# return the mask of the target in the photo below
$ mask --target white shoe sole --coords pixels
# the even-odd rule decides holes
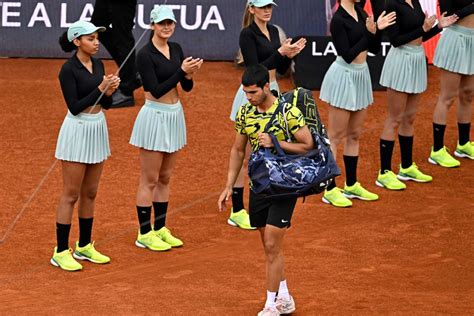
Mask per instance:
[[[72,270],[68,270],[61,268],[59,264],[51,258],[50,261],[50,262],[52,265],[61,269],[68,272],[73,272],[82,270],[82,268],[80,269]]]
[[[228,224],[234,227],[238,227],[238,225],[231,220],[229,218],[227,221]]]
[[[110,262],[111,261],[107,262],[99,262],[87,257],[80,255],[79,255],[74,252],[72,253],[74,254],[72,254],[75,259],[80,260],[84,260],[89,261],[96,264],[105,264]]]
[[[472,157],[466,154],[460,153],[456,151],[455,150],[454,154],[456,157],[463,158],[467,158],[473,160],[474,160],[474,157]]]
[[[327,204],[331,205],[335,207],[342,208],[347,208],[352,206],[353,205],[343,206],[338,206],[333,204],[323,196],[322,199],[323,202]]]
[[[135,243],[136,246],[140,248],[147,249],[151,250],[152,251],[162,252],[171,250],[172,249],[171,245],[170,248],[166,249],[158,250],[152,249],[142,244],[136,240]]]
[[[365,201],[375,201],[379,199],[377,199],[373,200],[365,198],[355,195],[344,193],[343,194],[346,198],[353,199],[357,199]]]
[[[332,203],[323,196],[322,199],[322,200],[324,203],[332,205]]]
[[[428,158],[428,162],[434,165],[438,165],[445,168],[455,168],[460,166],[461,165],[453,166],[444,166],[440,164],[434,160],[430,157]]]
[[[59,264],[58,264],[52,259],[50,259],[50,263],[54,266],[56,267],[60,267]]]
[[[413,181],[419,183],[428,183],[432,181],[433,180],[428,181],[420,180],[409,177],[401,176],[402,175],[397,175],[397,179],[404,181]]]
[[[375,183],[375,184],[380,187],[383,188],[388,189],[386,190],[397,191],[401,191],[406,189],[407,188],[395,189],[391,189],[387,187],[384,184],[380,183],[377,179]]]

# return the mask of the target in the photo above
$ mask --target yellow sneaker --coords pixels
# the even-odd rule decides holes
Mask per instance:
[[[422,183],[431,182],[433,178],[429,175],[427,175],[420,171],[418,166],[414,163],[409,167],[404,169],[401,165],[397,177],[400,180],[408,181],[409,180]]]
[[[446,147],[444,147],[437,151],[431,150],[430,156],[428,160],[431,164],[438,165],[439,165],[446,168],[452,168],[460,166],[460,162],[453,157],[451,155],[448,151]]]
[[[396,175],[391,171],[390,170],[386,170],[382,173],[380,170],[376,181],[376,185],[380,187],[389,189],[390,190],[402,190],[406,189],[406,185],[398,179]]]
[[[61,252],[57,253],[57,247],[55,247],[54,250],[53,256],[50,260],[50,263],[54,266],[58,267],[66,271],[75,271],[82,270],[82,265],[75,260],[72,255],[72,249],[65,250]]]
[[[379,199],[378,195],[367,190],[358,182],[357,181],[354,185],[350,186],[345,185],[343,193],[346,197],[351,199],[356,198],[361,200],[370,201],[374,201]]]
[[[87,245],[83,247],[79,247],[79,243],[77,241],[76,243],[76,248],[73,254],[73,258],[80,260],[87,260],[94,263],[101,264],[105,264],[110,262],[110,258],[102,254],[98,251],[95,249],[94,244],[95,242],[90,243]]]
[[[230,217],[228,219],[227,223],[232,226],[247,230],[255,230],[256,228],[251,226],[248,212],[244,209],[241,210],[237,212],[235,212],[231,211]]]
[[[474,159],[474,142],[468,142],[462,146],[458,144],[455,152],[455,156],[462,158],[465,158]]]
[[[135,245],[140,248],[147,248],[154,251],[166,251],[170,249],[171,249],[171,245],[170,245],[164,241],[152,230],[151,229],[148,233],[144,234],[143,235],[138,232],[138,236],[136,242],[135,240]]]
[[[352,201],[347,198],[343,193],[343,190],[337,187],[334,188],[328,191],[326,190],[321,200],[325,203],[330,204],[337,207],[348,207],[352,206]]]
[[[179,239],[173,236],[168,228],[164,227],[162,227],[162,228],[154,232],[161,240],[168,244],[172,247],[181,247],[183,244],[183,242]]]

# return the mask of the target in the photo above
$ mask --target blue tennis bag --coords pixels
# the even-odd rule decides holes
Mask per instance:
[[[274,135],[270,135],[274,145],[274,150],[267,148],[262,148],[252,153],[248,164],[248,168],[252,191],[264,197],[273,199],[289,197],[302,197],[323,192],[335,177],[341,174],[331,151],[329,142],[325,128],[321,120],[311,91],[302,88],[298,88],[280,96],[281,100],[280,104],[275,111],[274,116],[267,125],[264,132],[267,133],[275,116],[282,112],[284,103],[291,103],[297,106],[305,117],[306,123],[312,134],[315,146],[312,150],[303,155],[288,154],[283,151]]]

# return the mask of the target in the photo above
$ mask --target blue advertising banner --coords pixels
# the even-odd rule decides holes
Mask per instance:
[[[42,1],[24,0],[11,0],[9,1],[0,1],[0,56],[11,57],[65,57],[69,55],[62,52],[57,42],[59,37],[71,23],[77,20],[90,20],[94,6],[94,0],[46,0]],[[171,6],[178,20],[178,26],[172,40],[181,44],[186,54],[210,60],[233,60],[238,49],[238,38],[246,0],[168,0],[167,5]],[[327,31],[326,6],[327,0],[276,0],[279,6],[275,8],[272,23],[281,26],[290,37],[301,36],[313,36],[324,35]],[[164,1],[138,0],[134,33],[136,40],[149,26],[149,13],[155,5],[160,5]],[[107,56],[104,48],[100,54]],[[148,39],[147,35],[140,46]]]

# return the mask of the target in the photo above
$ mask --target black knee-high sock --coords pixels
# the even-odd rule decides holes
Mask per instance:
[[[444,147],[444,137],[446,126],[447,125],[444,125],[433,123],[433,140],[434,138],[433,147],[433,151],[438,151]]]
[[[358,156],[348,156],[344,155],[343,157],[345,166],[346,176],[346,186],[350,186],[354,185],[357,181],[357,170]]]
[[[56,222],[56,227],[57,247],[57,251],[58,253],[63,251],[69,249],[69,245],[68,242],[71,225],[72,224],[61,224]]]
[[[243,209],[244,209],[243,196],[244,188],[242,187],[235,187],[233,188],[232,201],[232,206],[233,204],[232,211],[234,212],[238,212]]]
[[[380,151],[381,171],[382,175],[386,170],[391,171],[391,163],[394,145],[395,141],[383,140],[385,139],[380,139]]]
[[[461,146],[466,144],[470,139],[470,128],[471,124],[469,123],[458,123],[459,143]]]
[[[329,191],[335,188],[336,186],[336,179],[334,178],[328,186],[327,189],[327,191]]]
[[[91,237],[93,222],[93,218],[79,218],[79,247],[83,247],[87,245],[91,242]]]
[[[146,207],[140,206],[136,206],[140,227],[140,234],[145,234],[151,231],[151,206],[144,206]]]
[[[158,230],[165,226],[166,221],[166,217],[168,205],[168,202],[153,202],[154,214],[154,230]]]
[[[399,139],[401,155],[401,164],[403,169],[408,168],[412,165],[413,161],[412,162],[413,141],[414,136],[405,136],[399,135]]]

